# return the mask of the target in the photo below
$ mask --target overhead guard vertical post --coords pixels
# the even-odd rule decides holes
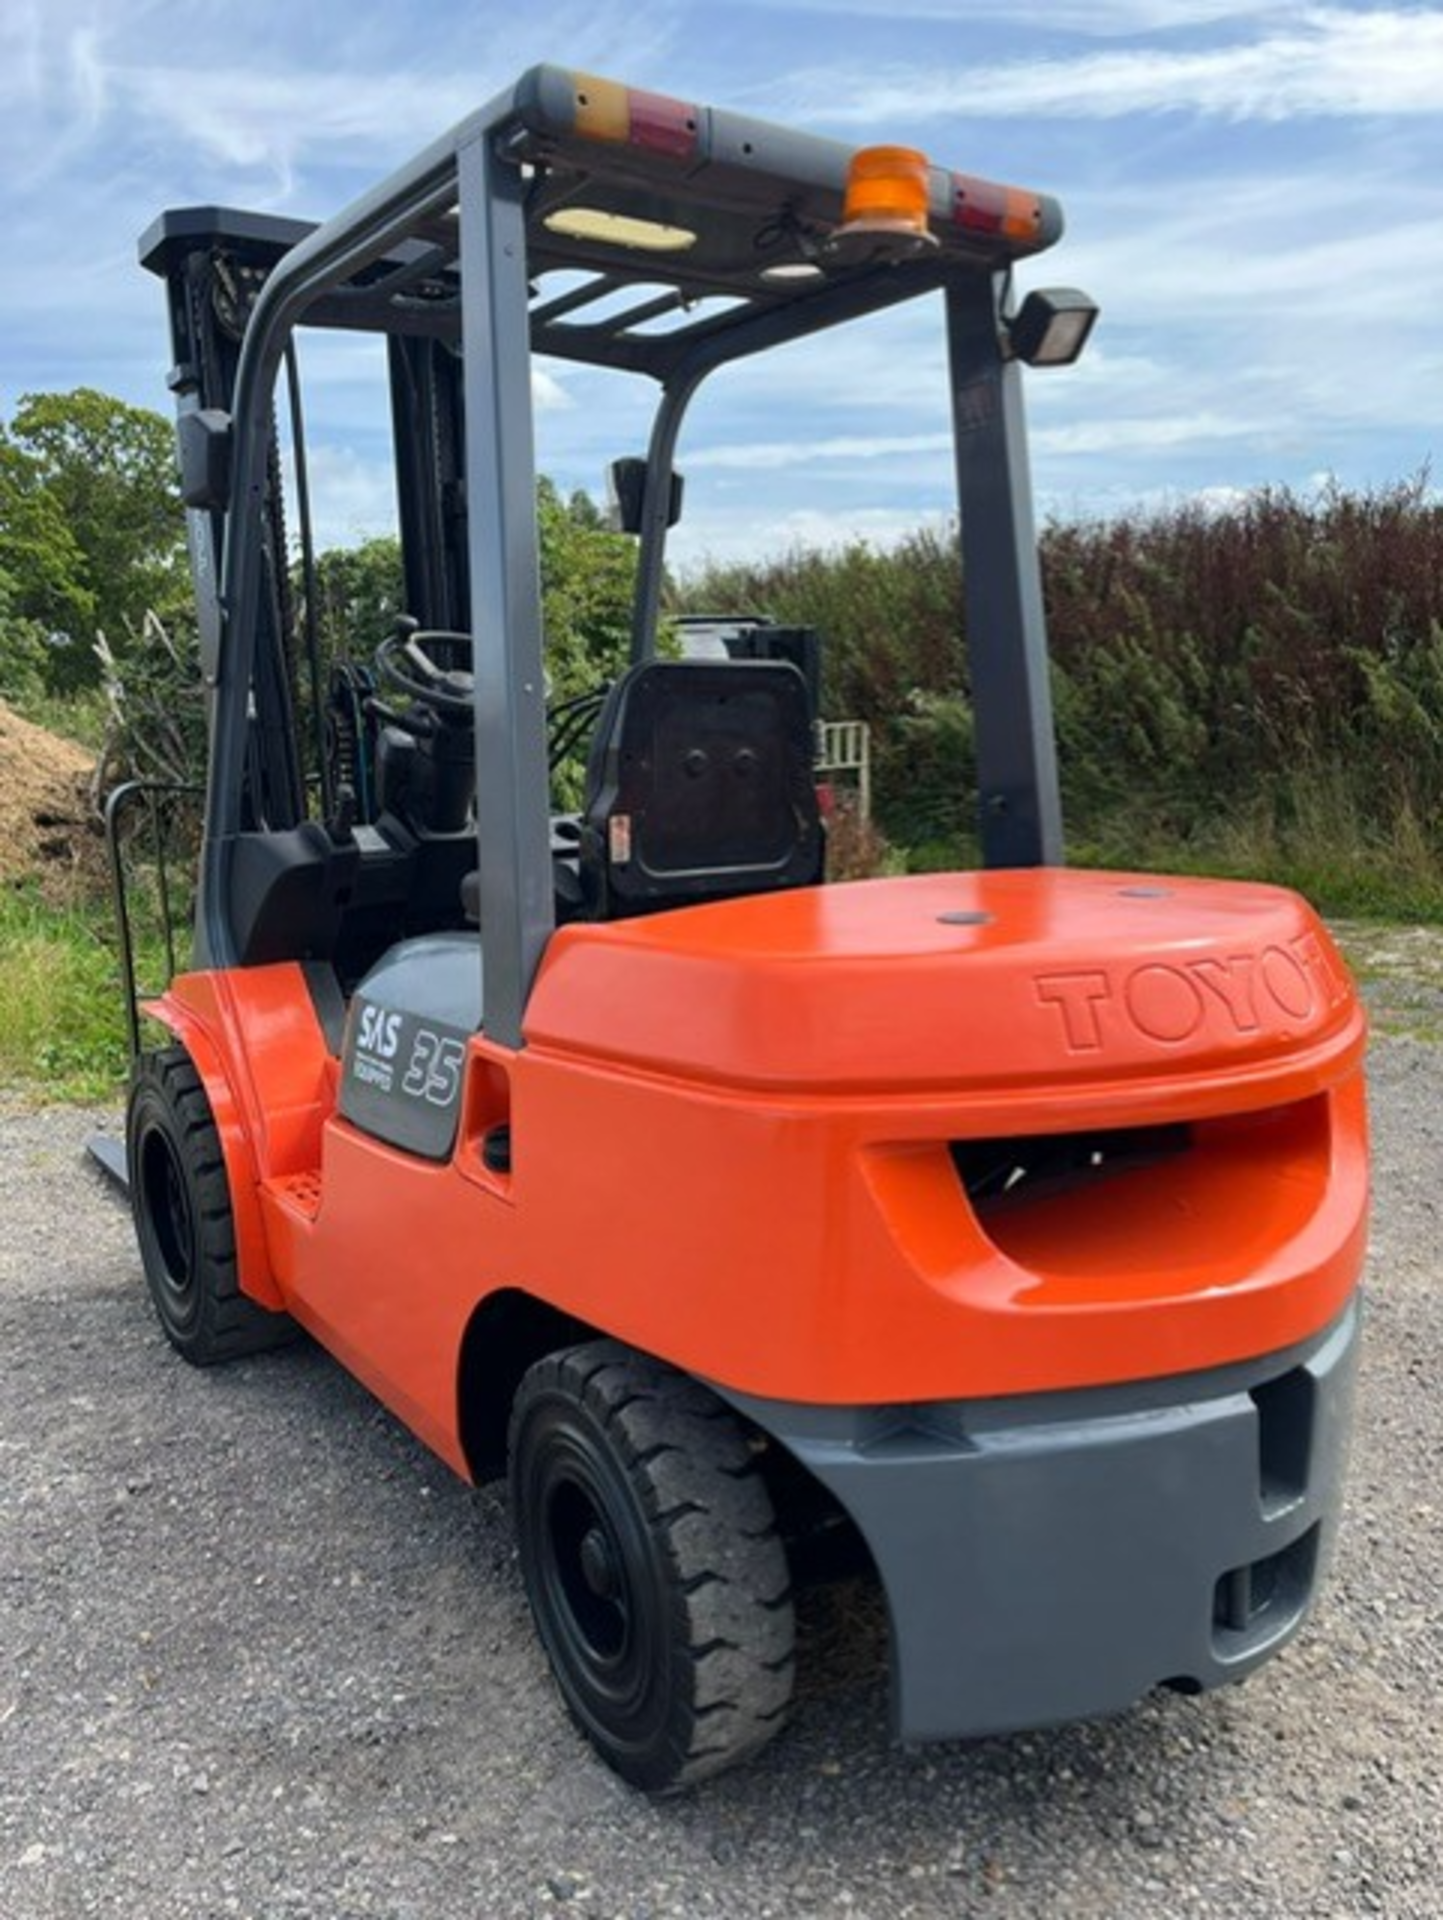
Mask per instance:
[[[520,1047],[526,1000],[555,918],[549,842],[547,762],[529,333],[526,243],[521,169],[497,156],[491,135],[483,131],[461,147],[458,156],[464,357],[467,370],[466,465],[470,485],[469,544],[474,659],[476,746],[480,918],[486,1031],[501,1046]]]
[[[974,707],[982,855],[985,867],[1030,867],[1062,864],[1063,838],[1041,583],[1027,459],[1020,367],[1006,359],[1002,345],[1000,277],[977,275],[953,282],[946,295],[960,514],[968,654]]]
[[[634,593],[630,658],[634,664],[655,657],[675,461],[675,449],[685,411],[706,370],[703,363],[693,367],[684,366],[667,381],[652,428],[647,461],[647,478]]]

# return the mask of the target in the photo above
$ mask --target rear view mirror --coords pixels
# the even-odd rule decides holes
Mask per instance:
[[[615,530],[635,535],[641,533],[645,506],[648,477],[648,463],[640,457],[626,457],[612,462],[608,470],[609,517]],[[667,519],[667,527],[675,526],[681,517],[684,486],[682,474],[672,471]]]
[[[220,409],[196,409],[181,414],[177,423],[177,433],[182,500],[189,509],[224,510],[229,506],[231,486],[232,424],[230,414]]]

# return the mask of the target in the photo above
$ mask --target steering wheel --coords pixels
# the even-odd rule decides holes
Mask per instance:
[[[378,680],[444,719],[470,721],[473,715],[472,639],[469,634],[440,630],[425,630],[398,622],[397,630],[380,643],[373,658]]]

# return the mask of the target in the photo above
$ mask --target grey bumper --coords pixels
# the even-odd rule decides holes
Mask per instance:
[[[1319,1338],[1254,1362],[1137,1385],[1006,1399],[885,1408],[823,1408],[727,1395],[752,1421],[783,1443],[839,1499],[866,1538],[886,1592],[892,1628],[894,1730],[906,1742],[986,1734],[1119,1711],[1162,1682],[1202,1690],[1239,1679],[1289,1640],[1305,1617],[1327,1555],[1341,1500],[1360,1318],[1357,1301]]]

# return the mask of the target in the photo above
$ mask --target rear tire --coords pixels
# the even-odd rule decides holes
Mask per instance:
[[[510,1432],[510,1499],[523,1576],[539,1633],[572,1717],[608,1764],[631,1783],[652,1792],[675,1791],[728,1768],[759,1750],[782,1726],[792,1691],[795,1628],[787,1563],[767,1488],[745,1430],[721,1401],[695,1381],[611,1341],[598,1341],[545,1357],[525,1374],[514,1401]]]
[[[140,1055],[133,1070],[126,1131],[129,1192],[145,1275],[155,1309],[169,1342],[193,1365],[207,1366],[284,1344],[296,1338],[296,1325],[287,1315],[266,1310],[244,1296],[239,1288],[232,1205],[219,1136],[204,1088],[184,1048],[175,1046]]]

